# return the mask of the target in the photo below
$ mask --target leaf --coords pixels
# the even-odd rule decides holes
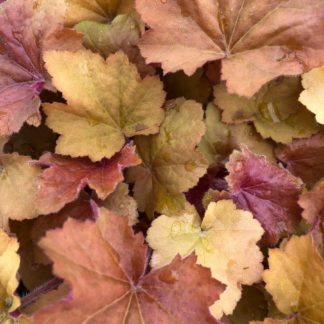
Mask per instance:
[[[128,223],[130,226],[135,225],[138,221],[138,216],[137,205],[136,201],[133,197],[129,195],[129,191],[127,183],[120,183],[116,188],[114,192],[109,195],[102,203],[98,203],[105,207],[112,212],[117,215],[123,216],[128,218]]]
[[[200,0],[136,0],[136,7],[142,18],[151,28],[144,36],[140,44],[141,52],[148,62],[160,62],[165,73],[172,72],[182,69],[187,75],[192,75],[196,69],[209,61],[222,60],[222,79],[226,80],[229,91],[236,94],[249,97],[255,94],[266,83],[282,75],[297,75],[323,64],[323,38],[321,34],[324,22],[324,3],[320,0],[311,0],[306,2],[302,0],[292,0],[260,1],[254,0],[248,1],[236,0],[232,1]]]
[[[310,112],[297,101],[302,88],[299,79],[290,77],[273,81],[262,87],[262,89],[250,99],[231,94],[226,89],[224,84],[217,85],[214,89],[214,103],[223,110],[222,116],[222,120],[227,123],[239,123],[247,121],[253,121],[256,128],[263,138],[271,138],[277,142],[282,143],[288,143],[294,138],[302,138],[310,136],[318,131],[319,127],[316,122],[313,114]]]
[[[303,209],[302,217],[313,227],[320,223],[324,222],[324,180],[320,180],[312,189],[312,190],[308,192],[304,192],[299,198],[298,203]]]
[[[300,219],[301,210],[297,203],[298,197],[301,192],[302,186],[301,181],[286,170],[275,164],[269,163],[265,157],[257,155],[245,149],[241,152],[235,150],[230,157],[229,162],[225,165],[230,174],[226,179],[229,185],[231,196],[239,208],[251,211],[255,218],[259,220],[266,232],[263,238],[264,243],[275,245],[282,236],[293,232]]]
[[[290,172],[296,176],[300,177],[309,187],[312,187],[318,180],[324,176],[324,133],[322,132],[306,139],[295,140],[288,144],[287,145],[278,147],[276,151],[276,155],[283,163],[287,164],[287,168]]]
[[[36,181],[41,172],[41,170],[34,164],[32,164],[31,158],[26,156],[20,156],[15,153],[11,154],[5,154],[0,157],[1,168],[0,181],[0,228],[7,230],[8,228],[8,223],[9,219],[17,220],[30,219],[37,217],[38,213],[35,203],[36,191]]]
[[[88,195],[83,193],[77,200],[67,205],[57,213],[38,217],[31,220],[18,221],[10,222],[10,230],[17,236],[19,243],[19,253],[21,260],[19,271],[20,277],[25,287],[30,291],[32,291],[38,288],[53,277],[51,266],[51,262],[38,245],[38,241],[45,235],[48,230],[62,227],[65,222],[69,217],[80,220],[94,219],[93,212],[90,203]]]
[[[45,322],[58,323],[67,322],[72,324],[84,321],[105,322],[109,318],[110,323],[120,323],[124,321],[131,323],[145,322],[150,323],[217,323],[209,313],[208,307],[216,299],[223,288],[221,284],[211,278],[209,270],[195,264],[196,258],[191,256],[183,260],[179,257],[175,258],[171,264],[163,268],[145,275],[147,248],[144,244],[144,237],[139,233],[135,235],[132,230],[127,224],[127,219],[112,214],[102,208],[96,224],[88,221],[83,223],[70,219],[65,223],[63,229],[58,229],[51,231],[41,240],[40,245],[54,262],[54,273],[67,281],[72,286],[72,298],[45,309],[36,314],[33,319],[36,324]]]
[[[312,241],[311,236],[308,235],[299,237],[294,236],[286,243],[282,249],[273,249],[269,251],[269,270],[265,271],[263,276],[266,283],[266,289],[272,296],[276,304],[280,311],[288,316],[293,316],[291,321],[287,322],[292,324],[307,323],[322,323],[324,320],[324,310],[322,306],[324,302],[324,288],[323,284],[324,276],[324,262],[318,253]],[[278,278],[280,278],[280,284],[278,284]]]
[[[162,213],[181,211],[185,205],[185,198],[183,193],[192,187],[198,182],[199,178],[205,174],[208,164],[196,148],[205,130],[203,122],[203,111],[201,105],[193,101],[186,101],[183,99],[178,99],[168,104],[171,107],[167,110],[165,119],[161,126],[159,134],[147,137],[141,136],[134,139],[139,155],[143,162],[140,166],[128,170],[127,182],[135,182],[134,191],[134,196],[137,201],[139,211],[144,211],[149,215],[153,215],[154,211]]]
[[[315,114],[317,122],[324,125],[324,116],[322,106],[323,108],[324,102],[323,90],[324,88],[324,66],[314,69],[307,73],[302,76],[302,83],[305,90],[301,93],[299,98],[300,102],[306,106],[309,110]]]
[[[39,165],[48,167],[41,175],[37,183],[37,191],[36,204],[39,211],[42,215],[57,212],[68,203],[74,201],[78,196],[81,190],[88,186],[96,192],[100,199],[104,200],[108,195],[114,191],[117,186],[123,179],[123,169],[132,166],[140,164],[140,160],[136,155],[134,146],[128,144],[119,152],[110,159],[106,159],[95,163],[86,158],[71,159],[53,155],[49,153],[45,153],[39,160]]]
[[[263,140],[260,135],[255,132],[253,126],[247,124],[233,125],[225,125],[220,119],[220,111],[211,103],[207,106],[205,122],[206,126],[206,132],[199,145],[199,149],[206,158],[210,164],[221,162],[226,159],[233,149],[238,149],[242,147],[246,147],[257,154],[264,155],[271,161],[275,161],[273,146],[270,142]]]
[[[18,297],[14,295],[15,291],[18,286],[18,281],[16,275],[19,267],[20,259],[17,252],[19,246],[17,241],[14,237],[10,237],[0,228],[0,320],[2,324],[2,318],[8,316],[8,313],[14,311],[20,305],[20,301]]]
[[[50,87],[47,75],[42,58],[44,50],[51,48],[57,48],[76,49],[81,47],[81,39],[75,32],[63,28],[63,21],[66,7],[64,0],[53,1],[47,0],[9,0],[4,2],[0,6],[0,118],[0,135],[9,135],[20,130],[25,121],[30,124],[37,126],[40,122],[40,116],[39,112],[40,100],[39,95],[44,87]]]
[[[210,268],[214,278],[227,285],[225,291],[211,308],[212,314],[219,319],[223,313],[231,314],[241,296],[241,284],[250,285],[260,280],[263,269],[262,264],[263,255],[256,244],[264,232],[260,224],[253,217],[251,213],[237,209],[232,201],[225,200],[209,204],[202,223],[197,214],[183,214],[182,216],[170,217],[163,215],[154,220],[148,232],[146,240],[154,251],[151,262],[152,268],[158,268],[167,264],[178,254],[184,258],[194,252],[197,256],[197,263]]]
[[[94,21],[83,21],[77,24],[74,29],[83,34],[83,43],[85,47],[101,54],[105,57],[107,57],[111,54],[116,52],[119,50],[123,50],[126,54],[137,44],[143,29],[143,25],[136,14],[133,12],[123,15],[119,15],[114,18],[111,23],[102,23]]]
[[[65,21],[66,24],[72,26],[82,21],[86,20],[90,20],[100,22],[111,21],[115,17],[120,14],[126,14],[133,10],[134,6],[134,0],[94,0],[96,1],[88,0],[66,0],[68,7],[67,15]]]
[[[57,103],[43,105],[47,117],[47,125],[61,135],[57,142],[56,153],[74,157],[87,156],[94,162],[105,158],[109,158],[123,147],[126,137],[131,137],[137,135],[147,135],[157,133],[164,116],[164,111],[160,108],[163,104],[165,95],[162,88],[162,84],[157,77],[146,77],[142,80],[135,68],[128,60],[125,54],[119,52],[111,56],[105,61],[98,55],[85,50],[81,50],[73,53],[65,51],[51,51],[46,53],[45,57],[46,65],[53,78],[53,83],[63,94],[68,101],[68,105]]]

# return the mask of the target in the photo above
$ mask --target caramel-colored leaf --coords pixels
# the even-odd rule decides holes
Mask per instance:
[[[322,0],[265,0],[261,2],[257,0],[218,0],[136,0],[136,7],[142,18],[151,28],[144,36],[140,45],[143,56],[150,62],[160,62],[165,73],[172,72],[182,69],[189,75],[193,74],[197,68],[209,61],[222,60],[222,79],[226,80],[229,91],[244,96],[252,96],[266,83],[282,75],[298,75],[312,68],[323,64],[324,51],[322,31],[324,27],[324,5]]]
[[[96,224],[88,221],[83,223],[70,219],[64,225],[63,229],[58,229],[48,232],[45,238],[41,240],[40,245],[54,262],[54,272],[59,276],[65,279],[72,287],[72,295],[69,299],[52,306],[43,309],[34,316],[33,323],[60,323],[65,322],[78,324],[85,321],[104,323],[109,319],[110,323],[178,323],[217,323],[208,311],[208,306],[212,304],[223,289],[222,285],[211,278],[210,271],[196,264],[196,258],[191,256],[183,260],[179,257],[175,258],[170,265],[144,275],[146,264],[147,248],[144,244],[144,237],[139,233],[135,235],[132,230],[127,224],[127,219],[110,213],[102,208]]]

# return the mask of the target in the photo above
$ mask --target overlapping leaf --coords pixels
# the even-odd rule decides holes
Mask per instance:
[[[74,53],[65,51],[53,51],[47,52],[45,57],[46,65],[53,78],[54,85],[60,90],[68,101],[68,105],[58,103],[46,104],[44,109],[47,115],[47,125],[61,135],[57,142],[56,151],[57,153],[74,157],[87,156],[93,161],[98,161],[104,158],[109,158],[123,147],[126,137],[131,137],[137,135],[147,135],[157,133],[164,116],[164,112],[161,108],[165,95],[162,89],[162,84],[157,77],[145,77],[142,81],[135,67],[128,60],[126,55],[121,52],[112,55],[105,61],[98,55],[86,50],[82,50]]]
[[[269,163],[265,157],[254,154],[247,150],[243,150],[243,152],[235,151],[232,154],[229,161],[226,166],[229,172],[227,179],[230,189],[231,197],[239,207],[252,212],[255,218],[259,220],[266,232],[264,237],[264,241],[270,244],[276,244],[281,236],[293,232],[300,219],[301,210],[297,203],[298,198],[302,188],[301,181],[286,170],[277,165]]]
[[[209,61],[222,59],[222,79],[226,80],[228,89],[240,95],[253,96],[265,83],[282,75],[298,75],[312,68],[323,64],[323,43],[324,5],[321,0],[278,0],[274,1],[212,0],[136,0],[136,7],[142,18],[151,28],[144,37],[140,45],[143,56],[147,58],[147,62],[160,62],[165,73],[172,72],[182,69],[189,75],[193,74],[196,69]]]
[[[116,188],[114,192],[107,197],[103,202],[99,203],[100,204],[117,215],[123,216],[128,218],[128,225],[135,225],[138,221],[138,213],[136,200],[131,196],[129,194],[129,189],[127,183],[120,183]]]
[[[204,155],[210,164],[221,162],[222,160],[226,159],[233,149],[238,149],[242,147],[246,147],[257,154],[264,155],[271,161],[275,161],[273,145],[269,141],[263,140],[261,136],[254,130],[253,126],[247,124],[229,125],[224,124],[220,119],[220,111],[212,104],[208,104],[206,111],[206,117],[205,121],[206,127],[206,132],[199,145],[199,149]]]
[[[20,220],[27,219],[31,219],[38,216],[38,213],[35,202],[37,187],[37,180],[41,172],[40,168],[33,164],[31,158],[14,153],[14,154],[0,155],[1,168],[0,179],[0,228],[8,230],[8,223],[9,219]]]
[[[324,124],[324,112],[323,114],[324,97],[323,93],[324,89],[324,67],[313,69],[313,70],[303,75],[303,79],[302,84],[305,89],[300,95],[299,100],[311,111],[316,115],[316,119],[320,124]]]
[[[101,22],[110,21],[116,16],[122,14],[126,14],[133,10],[134,6],[134,0],[66,0],[68,7],[67,15],[65,21],[67,25],[74,25],[79,22],[86,20],[89,20]]]
[[[17,253],[18,247],[18,243],[16,239],[7,235],[1,228],[0,231],[0,322],[5,321],[6,317],[8,313],[14,310],[19,306],[20,302],[18,297],[14,295],[15,291],[18,286],[18,281],[16,276],[19,266],[20,261],[19,257]]]
[[[315,185],[311,191],[303,193],[300,197],[298,203],[303,209],[302,215],[310,225],[314,227],[314,226],[318,225],[324,221],[324,181],[322,180]]]
[[[71,159],[53,155],[46,153],[40,159],[38,164],[49,167],[42,173],[37,182],[37,193],[36,202],[37,208],[40,214],[47,214],[57,212],[68,203],[76,199],[83,188],[88,185],[91,189],[95,190],[99,198],[103,200],[110,194],[123,179],[123,170],[124,168],[140,164],[140,160],[135,153],[135,147],[128,144],[118,153],[114,155],[111,159],[107,159],[94,163],[86,158]]]
[[[56,228],[62,227],[66,220],[70,217],[82,221],[88,219],[94,219],[93,210],[92,210],[88,195],[84,193],[75,201],[67,205],[57,213],[38,217],[31,220],[18,221],[10,222],[10,230],[17,236],[19,243],[19,253],[21,261],[19,271],[20,278],[27,289],[31,291],[43,285],[44,283],[53,278],[51,262],[38,245],[38,241],[45,235],[47,231]]]
[[[241,296],[241,284],[250,284],[260,280],[263,268],[261,263],[263,258],[262,254],[256,244],[263,234],[263,230],[260,224],[253,217],[251,213],[237,209],[232,201],[224,200],[209,205],[201,224],[198,214],[184,214],[180,216],[170,217],[163,215],[154,220],[148,232],[147,241],[154,250],[151,263],[154,269],[168,264],[178,254],[183,257],[195,252],[198,263],[211,269],[213,277],[227,285],[226,289],[219,299],[210,309],[216,318],[221,318],[222,314],[231,314]]]
[[[134,235],[132,230],[127,224],[127,219],[112,214],[103,209],[96,223],[88,222],[81,223],[75,220],[68,220],[62,229],[50,231],[41,241],[40,245],[54,262],[54,270],[57,275],[66,279],[72,287],[72,297],[55,305],[43,309],[34,316],[33,323],[58,323],[67,322],[73,324],[85,321],[100,322],[106,322],[108,318],[111,323],[118,323],[122,322],[135,323],[145,322],[150,323],[185,323],[189,322],[210,323],[217,323],[208,312],[208,306],[213,303],[223,289],[222,285],[211,278],[209,270],[195,264],[196,258],[191,256],[183,260],[178,257],[174,259],[170,265],[145,275],[147,247],[143,244],[144,240],[142,234]],[[64,253],[68,248],[69,254]]]
[[[138,203],[138,207],[140,211],[145,211],[151,216],[154,211],[165,213],[180,211],[184,208],[185,200],[183,193],[195,185],[200,177],[204,175],[208,166],[207,162],[196,148],[205,130],[203,122],[203,111],[201,105],[192,101],[186,101],[179,99],[169,103],[170,107],[166,114],[166,118],[161,126],[159,134],[147,137],[142,136],[135,138],[135,143],[143,164],[129,170],[128,179],[131,182],[135,182],[134,191],[134,196]]]
[[[231,94],[226,89],[225,84],[217,85],[214,89],[214,103],[223,110],[222,116],[222,120],[227,123],[241,123],[247,121],[253,121],[256,128],[263,138],[271,138],[277,142],[282,143],[288,143],[294,138],[301,138],[308,137],[320,130],[316,122],[314,115],[299,103],[298,98],[302,89],[299,78],[284,78],[272,82],[266,85],[255,95],[250,99]]]
[[[19,131],[25,121],[34,125],[38,125],[40,121],[39,109],[40,103],[39,94],[45,86],[49,87],[47,74],[45,70],[42,57],[44,50],[57,48],[76,49],[81,47],[81,37],[77,35],[72,30],[63,29],[63,21],[66,8],[64,0],[53,1],[47,0],[9,0],[0,4],[0,122],[0,135],[9,135],[15,132]]]
[[[295,140],[285,146],[281,146],[276,150],[276,154],[279,159],[287,165],[287,168],[290,172],[299,177],[309,186],[313,186],[316,182],[324,176],[324,133],[322,132],[306,139]]]
[[[138,17],[134,12],[132,12],[126,15],[118,15],[110,24],[93,21],[83,21],[75,26],[76,30],[84,35],[83,40],[85,47],[101,54],[106,57],[110,54],[122,50],[127,53],[130,52],[137,43],[143,30],[143,26]]]
[[[263,276],[266,283],[266,288],[272,296],[279,310],[289,318],[285,323],[293,324],[310,323],[322,323],[324,320],[324,310],[322,306],[324,303],[324,287],[323,283],[324,277],[324,261],[320,256],[313,243],[311,235],[298,237],[294,236],[285,244],[283,248],[270,250],[269,255],[269,270],[265,271]],[[280,284],[277,282],[280,278]]]

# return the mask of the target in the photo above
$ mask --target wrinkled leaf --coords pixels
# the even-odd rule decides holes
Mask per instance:
[[[256,244],[264,232],[258,221],[254,220],[251,213],[236,209],[234,203],[228,200],[224,200],[217,203],[211,203],[208,207],[202,222],[197,214],[184,214],[180,216],[170,217],[163,215],[154,220],[148,232],[147,239],[150,246],[154,250],[151,263],[154,269],[169,264],[178,253],[183,257],[195,252],[198,263],[211,269],[213,277],[227,285],[225,291],[211,308],[212,314],[217,318],[221,318],[222,314],[231,314],[241,296],[241,284],[250,285],[260,280],[263,268],[261,263],[263,256]]]
[[[19,298],[16,296],[14,294],[18,286],[18,281],[16,276],[19,267],[20,259],[17,252],[19,246],[16,239],[7,235],[1,228],[0,231],[0,321],[2,324],[2,317],[8,315],[8,313],[15,310],[20,304]]]
[[[132,47],[136,45],[142,32],[143,27],[136,14],[132,12],[126,15],[118,15],[110,24],[93,21],[82,21],[74,27],[77,31],[83,34],[83,43],[85,47],[101,54],[106,57],[113,53],[117,52],[118,50],[122,50],[127,53]]]
[[[74,0],[66,0],[68,7],[67,15],[65,21],[66,25],[74,25],[79,22],[86,20],[90,20],[94,21],[103,22],[112,20],[116,15],[129,13],[134,7],[134,0]]]
[[[46,53],[45,57],[46,65],[53,78],[53,83],[63,94],[68,101],[68,105],[58,103],[46,104],[44,109],[47,115],[47,125],[61,135],[57,142],[56,153],[74,157],[89,156],[92,161],[98,161],[104,158],[109,158],[121,149],[125,142],[125,137],[131,137],[137,135],[147,135],[157,133],[164,116],[164,112],[161,108],[165,95],[162,89],[162,84],[157,77],[145,77],[142,81],[134,65],[129,62],[126,55],[121,52],[112,55],[105,61],[98,55],[86,50],[82,50],[74,53],[65,51],[51,51]]]
[[[263,276],[266,283],[266,289],[272,296],[277,306],[281,312],[293,318],[288,323],[294,324],[309,323],[322,323],[324,320],[324,309],[322,306],[324,302],[324,287],[323,283],[324,277],[324,261],[320,256],[313,243],[311,236],[302,236],[300,237],[294,236],[280,249],[274,249],[269,251],[269,270],[265,271]],[[280,278],[280,284],[277,283]]]
[[[50,87],[42,57],[44,50],[57,48],[76,49],[81,47],[81,38],[74,32],[63,28],[63,21],[66,8],[64,0],[53,1],[47,0],[10,0],[0,4],[0,135],[9,135],[20,130],[25,121],[34,126],[40,125],[40,116],[39,112],[40,100],[39,95],[44,87]]]
[[[20,156],[16,153],[11,154],[5,154],[0,157],[1,166],[0,181],[0,228],[7,230],[8,228],[8,223],[9,219],[18,220],[31,219],[37,217],[39,213],[38,212],[35,203],[37,184],[37,180],[42,170],[34,164],[32,162],[31,158],[24,156]]]
[[[152,215],[154,211],[164,213],[180,211],[184,208],[185,200],[183,193],[196,184],[201,176],[203,176],[207,168],[207,162],[196,148],[205,130],[203,122],[203,111],[200,104],[190,101],[184,101],[182,98],[170,103],[171,106],[167,112],[165,120],[161,126],[159,134],[147,137],[142,136],[135,138],[135,142],[139,155],[143,162],[143,164],[128,171],[128,182],[135,182],[134,191],[134,196],[138,203],[138,207],[140,211],[145,211],[148,215]]]
[[[309,110],[315,114],[317,120],[320,124],[324,124],[324,112],[323,114],[324,98],[323,92],[324,90],[324,67],[320,67],[312,70],[309,72],[303,75],[302,79],[303,79],[302,83],[305,90],[301,93],[299,98],[300,102],[304,104]]]
[[[221,162],[222,160],[226,159],[233,149],[238,149],[242,147],[246,147],[257,154],[264,155],[271,161],[275,161],[273,149],[273,145],[269,142],[262,139],[259,134],[257,134],[252,126],[247,124],[229,125],[224,124],[220,119],[220,111],[212,104],[208,104],[206,111],[206,119],[205,117],[206,132],[199,145],[199,149],[204,155],[210,164]]]
[[[322,132],[307,139],[295,140],[285,146],[281,146],[276,150],[276,154],[279,159],[287,165],[287,169],[293,174],[301,178],[309,187],[313,186],[316,182],[324,176],[324,133]]]
[[[308,137],[320,130],[315,120],[315,116],[299,103],[298,98],[302,89],[299,78],[284,78],[272,82],[266,85],[255,95],[250,99],[231,94],[227,91],[224,84],[218,85],[214,88],[214,103],[223,110],[222,120],[227,123],[241,123],[245,121],[253,121],[256,128],[263,138],[271,138],[277,142],[282,143],[288,143],[294,138],[301,138]]]
[[[239,208],[251,211],[255,218],[259,220],[265,230],[264,241],[269,244],[276,244],[282,235],[286,235],[293,232],[300,219],[301,210],[297,203],[297,200],[302,188],[301,181],[286,170],[275,164],[271,164],[265,157],[254,154],[246,149],[241,152],[235,150],[230,157],[230,159],[226,166],[230,175],[226,178],[230,188],[231,196]]]
[[[103,209],[96,223],[88,222],[81,223],[71,219],[66,222],[63,228],[51,231],[41,240],[40,245],[54,262],[54,272],[59,276],[65,279],[72,287],[72,297],[53,306],[43,309],[34,316],[34,323],[58,323],[67,322],[72,324],[90,320],[94,322],[106,322],[108,317],[111,323],[120,323],[124,321],[131,323],[145,322],[150,323],[196,323],[217,323],[208,312],[208,307],[216,299],[223,288],[221,284],[211,278],[209,270],[195,264],[196,258],[191,256],[183,260],[179,257],[175,258],[170,265],[145,275],[147,247],[143,244],[144,239],[141,233],[134,235],[132,230],[127,224],[127,218],[116,216]],[[69,250],[69,254],[64,253]]]
[[[83,188],[88,186],[95,191],[100,199],[105,199],[108,195],[114,191],[117,186],[123,179],[123,169],[132,166],[140,164],[140,160],[135,153],[135,147],[128,144],[119,152],[110,159],[105,159],[99,162],[94,163],[86,158],[71,159],[53,155],[47,153],[42,156],[39,161],[39,165],[47,167],[42,173],[37,182],[37,192],[36,203],[39,213],[46,214],[57,212],[68,203],[76,199]]]
[[[133,197],[129,195],[129,191],[127,183],[120,183],[116,188],[114,192],[107,197],[103,202],[99,203],[100,204],[117,215],[123,216],[128,218],[128,224],[131,226],[138,222],[138,216],[137,205],[136,201]]]
[[[136,0],[136,7],[142,18],[151,28],[144,36],[140,45],[143,56],[147,58],[147,62],[160,62],[165,73],[172,72],[182,69],[187,75],[192,75],[198,67],[209,61],[222,59],[222,79],[226,81],[229,90],[243,96],[252,96],[266,83],[282,75],[298,75],[312,68],[323,64],[323,40],[322,31],[324,27],[324,3],[320,0],[312,0],[308,1],[300,0],[270,0],[264,1],[252,0],[248,1],[236,0],[231,1],[225,0]]]

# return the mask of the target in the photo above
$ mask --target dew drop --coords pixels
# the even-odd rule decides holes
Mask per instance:
[[[159,1],[163,4],[166,4],[167,2],[167,0],[161,0]]]

